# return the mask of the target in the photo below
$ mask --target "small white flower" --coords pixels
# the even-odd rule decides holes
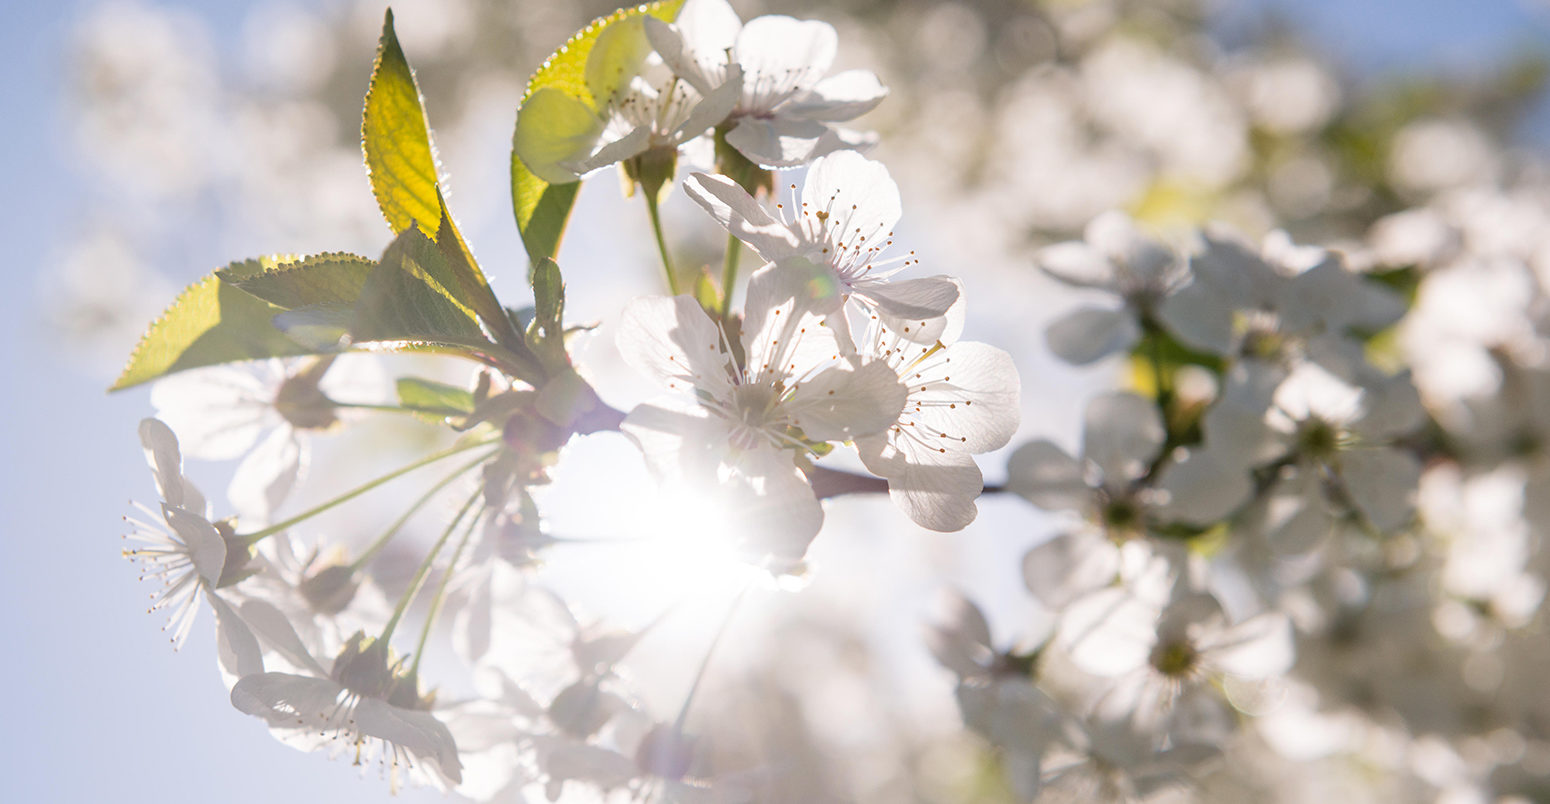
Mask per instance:
[[[750,282],[742,342],[745,365],[738,367],[720,327],[689,296],[638,298],[626,308],[618,337],[619,348],[629,362],[655,377],[675,395],[638,406],[620,428],[640,446],[650,468],[661,477],[703,487],[707,497],[722,499],[738,519],[739,548],[751,561],[777,571],[789,570],[800,560],[822,524],[823,511],[795,458],[811,443],[851,439],[880,432],[897,420],[907,392],[889,366],[881,361],[858,362],[846,356],[824,318],[811,312],[811,295],[803,270],[778,264],[757,272]]]
[[[351,357],[328,363],[272,360],[249,364],[220,365],[179,374],[157,381],[150,397],[159,417],[182,436],[188,456],[209,460],[228,460],[242,457],[228,487],[228,498],[243,520],[265,521],[286,498],[308,463],[309,449],[304,432],[330,429],[338,419],[328,394],[362,388],[372,383],[369,358]],[[323,369],[330,369],[321,379],[316,373]]]
[[[1328,495],[1335,511],[1354,509],[1380,531],[1390,531],[1406,523],[1412,515],[1414,494],[1422,468],[1411,453],[1391,446],[1395,439],[1416,428],[1425,412],[1407,375],[1384,376],[1368,368],[1360,373],[1364,382],[1354,383],[1333,374],[1319,362],[1300,361],[1290,372],[1256,361],[1243,361],[1229,373],[1221,398],[1202,418],[1207,443],[1232,452],[1241,466],[1255,466],[1278,460],[1295,466],[1295,471],[1283,473],[1269,496],[1284,499],[1273,520],[1306,524],[1279,486],[1297,479],[1307,511],[1330,509],[1320,500]],[[1333,486],[1317,481],[1326,475],[1339,482]],[[1322,517],[1332,521],[1334,512]]]
[[[241,626],[225,602],[214,593],[217,588],[237,582],[246,572],[247,548],[224,526],[210,522],[204,496],[182,473],[179,444],[172,430],[160,420],[147,418],[140,423],[139,435],[162,498],[159,514],[140,504],[136,505],[151,521],[125,518],[135,529],[125,537],[144,545],[124,550],[124,555],[142,567],[142,577],[162,580],[164,589],[156,595],[150,611],[169,610],[166,627],[175,648],[183,644],[197,616],[201,592],[217,612],[223,652],[233,640],[241,643],[245,655],[251,656],[252,635],[233,635],[226,629]]]
[[[1130,392],[1110,392],[1093,397],[1084,413],[1083,452],[1079,460],[1051,442],[1042,439],[1020,446],[1008,462],[1008,489],[1048,511],[1077,510],[1117,541],[1145,534],[1152,526],[1173,521],[1206,526],[1227,515],[1247,498],[1252,489],[1246,471],[1240,471],[1217,450],[1203,448],[1178,452],[1160,460],[1167,432],[1155,402]]]
[[[972,456],[1004,447],[1019,425],[1020,383],[1015,364],[1006,352],[981,343],[956,341],[960,323],[949,324],[941,339],[929,347],[913,342],[906,336],[877,320],[865,336],[861,354],[891,367],[908,392],[897,420],[884,432],[854,439],[860,457],[869,470],[889,481],[890,498],[917,524],[936,531],[959,531],[977,516],[975,501],[983,487],[983,477]]]
[[[585,78],[594,103],[589,104],[553,86],[536,90],[524,103],[517,125],[514,148],[530,171],[550,183],[567,183],[595,170],[652,151],[675,155],[681,145],[706,133],[730,114],[742,95],[742,71],[733,64],[721,84],[705,94],[675,74],[654,54],[644,55],[638,75],[623,74],[616,65],[629,56],[615,51],[645,41],[641,16],[632,16],[611,24],[592,47]]]
[[[1074,603],[1063,615],[1058,642],[1069,651],[1073,662],[1086,671],[1118,679],[1098,704],[1098,712],[1109,718],[1127,718],[1148,728],[1164,728],[1174,714],[1173,707],[1186,693],[1203,684],[1218,684],[1224,680],[1264,682],[1288,671],[1294,656],[1290,620],[1280,612],[1266,612],[1232,624],[1215,598],[1204,592],[1182,592],[1163,605],[1123,588],[1109,588],[1091,594]]]
[[[885,166],[849,150],[816,159],[807,174],[800,197],[793,192],[790,209],[778,203],[779,218],[773,216],[740,186],[725,176],[696,173],[685,181],[685,191],[723,225],[769,263],[797,256],[828,270],[820,282],[835,291],[819,298],[831,313],[849,298],[909,340],[930,343],[938,339],[942,325],[931,320],[941,318],[961,295],[958,285],[946,276],[890,281],[891,276],[917,262],[913,253],[883,260],[883,254],[893,243],[893,230],[901,214],[899,191]]]
[[[242,587],[238,612],[269,650],[278,651],[291,666],[297,670],[311,666],[311,655],[335,655],[353,633],[388,620],[392,607],[368,573],[355,571],[344,561],[342,549],[323,554],[282,532],[266,537],[255,549],[254,563],[263,569]]]
[[[965,725],[990,741],[1001,754],[1002,774],[1023,801],[1035,798],[1041,781],[1041,759],[1048,746],[1062,735],[1064,714],[1059,705],[1033,683],[1037,653],[1033,650],[1018,654],[997,650],[992,644],[989,626],[982,612],[971,602],[955,593],[947,596],[945,617],[927,631],[927,641],[933,655],[959,678],[956,694]]]
[[[754,163],[770,167],[787,167],[802,164],[834,151],[865,146],[875,141],[875,135],[865,135],[834,125],[852,119],[874,108],[888,92],[871,71],[851,70],[824,78],[834,60],[838,37],[832,25],[818,21],[801,21],[785,16],[761,16],[743,25],[726,0],[689,0],[672,26],[655,19],[645,19],[646,33],[665,63],[706,98],[742,73],[741,97],[727,118],[727,142]]]
[[[1375,332],[1397,321],[1405,311],[1405,304],[1396,294],[1348,270],[1337,255],[1318,248],[1295,246],[1283,232],[1272,232],[1259,250],[1222,231],[1204,235],[1201,250],[1189,259],[1189,282],[1167,297],[1157,308],[1158,319],[1185,345],[1219,356],[1245,356],[1282,362],[1300,356],[1306,341],[1321,336],[1339,338],[1352,329]]]
[[[378,762],[391,771],[395,785],[401,766],[429,781],[456,784],[461,781],[461,765],[452,732],[431,712],[432,698],[420,694],[416,675],[403,669],[401,660],[391,659],[387,645],[358,633],[349,641],[332,664],[331,672],[304,675],[268,671],[242,677],[231,690],[231,701],[238,710],[264,719],[280,739],[302,750],[351,751],[357,765]]]
[[[1061,317],[1048,327],[1046,338],[1050,348],[1061,360],[1081,366],[1131,348],[1140,340],[1143,318],[1156,315],[1159,304],[1188,281],[1189,273],[1185,263],[1163,244],[1140,231],[1128,216],[1114,210],[1091,220],[1084,233],[1085,242],[1067,242],[1045,248],[1038,256],[1039,267],[1054,278],[1071,286],[1107,291],[1119,297],[1120,308],[1083,306]]]

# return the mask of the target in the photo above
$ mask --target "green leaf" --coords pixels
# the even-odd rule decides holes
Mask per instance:
[[[531,261],[535,265],[543,258],[556,256],[579,186],[579,182],[552,184],[535,175],[517,155],[515,132],[510,167],[514,210],[520,234]],[[673,21],[684,0],[663,0],[623,10],[595,20],[560,47],[532,76],[523,97],[523,107],[541,89],[555,89],[596,109],[595,101],[587,83],[587,67],[591,52],[604,30],[621,20],[637,18],[649,14],[665,21]]]
[[[438,174],[420,94],[409,65],[394,31],[393,16],[390,9],[385,16],[378,52],[366,98],[362,121],[362,143],[373,193],[385,218],[396,235],[417,222],[427,233],[439,230],[440,214]]]
[[[417,84],[395,33],[392,12],[387,11],[362,120],[362,142],[374,194],[393,232],[400,234],[415,226],[427,233],[434,233],[434,242],[440,247],[451,278],[444,286],[458,302],[470,308],[506,350],[518,354],[528,351],[518,330],[511,325],[451,217],[440,189],[429,129]]]
[[[316,354],[327,350],[299,343],[275,328],[271,321],[284,310],[212,275],[188,287],[150,327],[137,346],[125,368],[110,390],[121,390],[182,370],[244,360]]]
[[[541,328],[546,339],[556,339],[563,338],[563,329],[562,325],[565,289],[560,269],[553,259],[546,257],[538,262],[534,269],[532,279],[535,301],[535,320]]]
[[[415,341],[465,346],[477,349],[496,348],[487,339],[471,306],[461,295],[458,279],[439,246],[416,227],[411,226],[400,233],[385,251],[377,267],[368,277],[356,305],[352,336],[356,342],[387,341]]]
[[[471,414],[476,408],[474,394],[469,390],[450,384],[416,378],[405,378],[398,379],[395,387],[401,404],[410,408],[444,410],[451,414]]]
[[[287,310],[295,310],[323,305],[332,306],[347,306],[355,303],[376,262],[363,257],[342,253],[329,253],[298,258],[269,257],[235,263],[215,272],[222,280],[256,297]]]
[[[463,299],[495,337],[498,343],[515,352],[522,353],[529,351],[520,332],[513,324],[490,287],[486,278],[473,259],[471,253],[452,220],[444,201],[438,196],[440,213],[436,241],[456,283],[456,291],[459,298]]]

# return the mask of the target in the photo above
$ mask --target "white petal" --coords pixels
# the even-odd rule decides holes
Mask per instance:
[[[781,15],[767,15],[750,20],[739,33],[733,51],[735,59],[743,68],[750,81],[765,80],[779,80],[793,73],[817,76],[825,74],[832,64],[837,48],[837,32],[826,22],[801,20]],[[771,109],[745,109],[749,112],[767,112]]]
[[[244,458],[235,471],[228,489],[228,498],[241,517],[266,522],[288,495],[299,475],[305,459],[305,451],[294,429],[287,424],[274,429],[264,441]]]
[[[899,189],[883,163],[870,160],[853,151],[839,151],[819,158],[812,165],[803,184],[802,200],[806,207],[799,212],[809,217],[810,225],[828,232],[827,244],[841,244],[850,252],[862,252],[885,244],[902,214]],[[816,217],[820,212],[827,216],[822,221]]]
[[[1157,314],[1160,320],[1181,343],[1204,352],[1219,355],[1230,355],[1234,348],[1234,309],[1230,302],[1218,293],[1215,287],[1197,279],[1176,292],[1164,298],[1158,307]]]
[[[1365,412],[1352,428],[1368,439],[1386,440],[1402,436],[1421,426],[1425,422],[1426,412],[1421,402],[1419,394],[1408,373],[1404,373],[1364,383]]]
[[[765,567],[774,573],[794,570],[823,525],[823,510],[805,476],[795,467],[792,452],[770,448],[757,448],[741,454],[735,464],[735,474],[723,485],[729,508],[747,516],[747,527],[737,535],[737,549],[748,561]]]
[[[673,23],[697,52],[717,53],[733,48],[743,24],[735,11],[726,0],[687,0]]]
[[[1344,425],[1357,421],[1364,409],[1364,393],[1362,389],[1335,376],[1317,363],[1305,362],[1298,365],[1275,390],[1272,400],[1276,409],[1296,422],[1303,422],[1315,418],[1338,425]]]
[[[1409,522],[1414,517],[1416,496],[1422,470],[1421,464],[1413,455],[1396,449],[1370,448],[1343,452],[1340,459],[1340,476],[1357,508],[1379,531],[1391,531]]]
[[[181,471],[181,454],[176,436],[166,424],[157,419],[147,418],[140,422],[138,431],[148,464],[152,468],[159,494],[166,503],[175,506],[184,505],[184,480]]]
[[[334,725],[329,720],[327,713],[338,709],[337,700],[344,690],[340,685],[330,680],[283,673],[267,672],[241,678],[232,689],[230,699],[235,708],[244,713],[262,718],[277,727],[303,728],[328,728]]]
[[[723,83],[702,96],[681,125],[671,133],[671,142],[680,145],[686,141],[706,133],[726,120],[732,113],[741,97],[743,85],[743,73],[739,65],[730,64]]]
[[[1059,611],[1081,596],[1112,584],[1118,576],[1120,565],[1120,549],[1108,539],[1089,530],[1060,534],[1033,548],[1025,555],[1022,566],[1024,579],[1028,589],[1045,607]]]
[[[1158,454],[1166,438],[1166,431],[1155,403],[1136,394],[1125,392],[1109,392],[1095,397],[1089,402],[1084,415],[1084,457],[1098,466],[1102,472],[1104,485],[1112,489],[1123,489],[1133,480],[1142,476]]]
[[[1253,249],[1235,238],[1217,233],[1203,237],[1204,250],[1190,259],[1190,270],[1196,282],[1211,286],[1213,294],[1232,308],[1253,308],[1277,300],[1285,282]]]
[[[1149,603],[1133,596],[1124,588],[1105,588],[1079,599],[1065,610],[1058,638],[1066,647],[1074,664],[1088,672],[1107,677],[1117,676],[1140,667],[1145,663],[1156,640],[1158,610]]]
[[[279,382],[267,383],[256,374],[251,366],[226,365],[206,368],[170,376],[156,382],[152,389],[151,400],[159,418],[180,435],[183,450],[190,456],[210,460],[231,460],[249,449],[262,433],[267,422],[278,419],[272,404]]]
[[[723,337],[720,329],[690,296],[665,297],[654,296],[637,298],[628,304],[623,312],[616,336],[616,345],[626,362],[656,379],[669,389],[681,393],[692,393],[697,387],[719,398],[730,391],[730,358],[723,350]]]
[[[1043,439],[1025,444],[1017,449],[1009,459],[1007,488],[1041,508],[1052,511],[1086,509],[1092,500],[1092,491],[1085,481],[1082,463],[1051,442]]]
[[[798,252],[796,238],[788,227],[776,219],[741,187],[726,176],[696,173],[684,181],[684,188],[687,195],[698,203],[729,232],[748,245],[764,260],[772,262]]]
[[[267,601],[256,599],[247,599],[240,604],[238,611],[241,618],[261,641],[298,668],[320,675],[326,675],[326,671],[307,649],[283,612]]]
[[[519,114],[514,137],[514,150],[527,168],[544,181],[559,184],[577,181],[578,174],[561,166],[565,163],[582,160],[592,153],[594,145],[603,132],[604,124],[591,107],[556,88],[546,87],[536,91],[524,102]]]
[[[1058,280],[1074,286],[1118,290],[1115,267],[1107,256],[1084,242],[1066,242],[1047,247],[1038,252],[1037,261],[1038,267]]]
[[[667,398],[640,405],[629,413],[619,429],[640,448],[650,470],[661,480],[687,479],[694,482],[712,482],[726,447],[727,430],[722,420],[709,414],[704,407],[675,398]]]
[[[730,42],[722,48],[712,46],[699,49],[685,37],[682,20],[677,24],[669,24],[657,19],[648,17],[644,22],[647,38],[664,63],[675,75],[679,76],[703,96],[707,96],[716,91],[722,84],[702,65],[700,58],[710,58],[730,47]],[[741,86],[737,94],[741,100]],[[684,6],[687,13],[690,4]]]
[[[901,471],[891,471],[887,477],[892,501],[917,524],[928,529],[941,532],[954,532],[962,529],[972,522],[978,514],[975,501],[983,490],[983,477],[971,456],[959,450],[938,451],[928,448],[918,448],[911,442],[904,442],[904,451],[906,458]]]
[[[852,283],[852,287],[869,301],[879,314],[886,317],[885,326],[903,333],[902,321],[917,324],[915,330],[912,340],[925,341],[924,333],[929,331],[928,320],[943,317],[960,296],[960,289],[957,283],[946,277],[930,277],[893,282],[876,281]]]
[[[1291,624],[1285,615],[1278,612],[1266,612],[1230,627],[1201,648],[1206,660],[1213,666],[1229,674],[1243,678],[1260,679],[1283,674],[1291,668],[1295,656]]]
[[[1128,350],[1139,340],[1140,330],[1133,314],[1124,309],[1107,309],[1083,307],[1066,314],[1051,324],[1046,331],[1046,343],[1054,354],[1072,365],[1085,365],[1117,352]]]
[[[652,131],[649,125],[641,125],[631,130],[621,137],[603,144],[590,154],[584,154],[574,160],[564,160],[559,163],[560,167],[578,176],[583,176],[601,168],[632,158],[644,152],[651,144]]]
[[[746,369],[751,382],[800,377],[840,362],[842,353],[850,350],[841,345],[834,328],[825,324],[827,318],[841,309],[842,297],[830,269],[797,257],[766,266],[752,276],[747,287],[743,340],[746,356]]]
[[[919,366],[919,374],[925,374],[929,363],[930,373],[920,386],[915,386],[906,404],[918,425],[934,429],[947,438],[957,440],[961,449],[973,454],[988,452],[1006,445],[1020,424],[1020,380],[1012,357],[1001,349],[975,342],[958,342],[938,351]],[[915,379],[906,375],[906,383]]]
[[[218,659],[224,671],[238,678],[265,672],[262,654],[258,640],[241,617],[219,596],[207,590],[206,597],[214,612],[217,624]]]
[[[977,676],[986,670],[994,656],[989,626],[982,612],[969,600],[955,591],[942,594],[939,606],[944,612],[935,619],[936,623],[928,629],[926,640],[930,651],[939,662],[961,678]]]
[[[875,108],[888,95],[888,89],[884,87],[872,71],[855,69],[841,72],[820,81],[808,92],[796,98],[781,108],[780,112],[785,115],[819,121],[840,122],[851,120]]]
[[[1218,400],[1202,416],[1202,427],[1207,447],[1220,452],[1228,462],[1249,466],[1273,459],[1285,453],[1287,446],[1281,434],[1267,424],[1266,415],[1271,406],[1275,390],[1285,376],[1282,370],[1257,361],[1247,360],[1237,364],[1229,372]]]
[[[779,117],[771,119],[742,116],[726,136],[726,141],[751,161],[769,169],[794,167],[849,146],[836,131],[820,122]]]
[[[1168,493],[1168,501],[1160,507],[1160,514],[1166,519],[1202,526],[1210,525],[1224,518],[1247,500],[1253,489],[1248,468],[1231,462],[1218,452],[1207,449],[1193,449],[1166,466],[1157,481],[1157,488]]]
[[[429,712],[398,707],[376,698],[363,698],[354,713],[355,727],[365,736],[379,738],[409,751],[413,757],[433,760],[445,777],[455,784],[461,782],[461,767],[455,742],[449,730]]]
[[[1265,538],[1273,549],[1283,554],[1298,555],[1306,553],[1316,547],[1332,532],[1335,522],[1325,502],[1319,480],[1313,472],[1298,471],[1290,472],[1276,483],[1256,515]]]
[[[794,422],[809,438],[819,441],[840,441],[881,432],[896,422],[905,403],[906,390],[893,370],[883,361],[870,361],[855,368],[843,363],[824,370],[795,388],[790,399],[782,405]]]
[[[167,523],[186,547],[197,572],[202,580],[212,588],[218,583],[226,560],[226,547],[224,541],[214,525],[202,517],[179,508],[163,504],[162,511]]]

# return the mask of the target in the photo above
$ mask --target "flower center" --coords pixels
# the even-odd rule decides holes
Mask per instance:
[[[1153,667],[1161,674],[1170,678],[1181,678],[1189,675],[1196,666],[1199,655],[1198,651],[1185,639],[1160,642],[1154,649],[1150,660]]]

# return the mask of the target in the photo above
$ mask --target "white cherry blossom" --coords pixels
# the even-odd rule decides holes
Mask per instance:
[[[210,522],[206,499],[182,472],[180,448],[176,436],[164,422],[149,418],[141,421],[139,435],[162,498],[159,513],[137,503],[137,507],[150,521],[125,517],[134,530],[125,537],[142,545],[124,550],[124,555],[142,567],[142,579],[160,579],[164,588],[154,596],[150,611],[169,611],[166,630],[175,648],[182,647],[198,614],[201,595],[214,608],[218,622],[218,644],[223,667],[249,669],[259,667],[255,639],[215,589],[238,581],[246,572],[246,546],[233,537],[228,526]]]
[[[228,497],[243,521],[266,521],[286,498],[304,472],[310,455],[307,433],[329,429],[338,421],[336,408],[329,399],[331,394],[363,396],[376,390],[377,378],[372,357],[351,356],[324,363],[277,359],[248,364],[221,365],[178,374],[157,381],[150,398],[159,418],[182,435],[184,450],[191,457],[209,460],[229,460],[241,457],[228,488]]]
[[[777,264],[755,274],[750,280],[742,343],[745,365],[737,366],[726,336],[694,300],[686,296],[638,298],[625,309],[617,346],[631,364],[657,378],[673,395],[635,408],[620,428],[640,445],[650,468],[662,478],[702,488],[708,500],[724,500],[725,510],[736,519],[738,548],[750,561],[777,571],[792,570],[821,526],[823,511],[797,461],[809,443],[851,439],[880,432],[897,420],[907,392],[892,369],[882,361],[859,361],[845,355],[823,316],[811,312],[811,294],[803,267]]]
[[[323,750],[331,754],[348,752],[357,764],[380,763],[396,780],[401,768],[418,779],[444,785],[454,785],[461,781],[461,764],[453,735],[431,710],[432,698],[419,693],[417,674],[403,670],[402,659],[393,659],[386,644],[356,633],[324,674],[320,662],[313,660],[313,671],[303,674],[264,672],[243,676],[231,690],[231,701],[238,710],[265,720],[280,739],[302,750]]]
[[[1047,247],[1037,256],[1040,269],[1056,279],[1071,286],[1105,291],[1116,295],[1120,302],[1119,308],[1083,306],[1052,322],[1045,335],[1050,349],[1064,361],[1081,366],[1133,347],[1141,337],[1143,320],[1156,315],[1161,302],[1189,281],[1188,265],[1165,245],[1141,231],[1126,214],[1115,211],[1095,217],[1086,228],[1083,242],[1069,242]]]
[[[632,16],[612,23],[599,37],[590,53],[584,77],[591,97],[590,104],[556,87],[539,88],[525,101],[518,119],[514,147],[528,169],[549,183],[568,183],[600,168],[653,151],[661,153],[668,165],[683,144],[708,132],[730,114],[742,95],[742,69],[732,64],[721,83],[706,93],[672,72],[655,53],[649,53],[641,16]],[[621,64],[640,65],[636,74],[621,68]]]
[[[739,68],[742,74],[741,97],[725,121],[727,142],[752,162],[772,168],[803,164],[833,151],[868,146],[876,137],[836,126],[874,108],[888,92],[869,70],[850,70],[825,78],[838,49],[835,28],[821,21],[803,21],[775,14],[756,18],[743,25],[726,0],[688,0],[673,25],[653,19],[645,20],[647,35],[666,65],[706,98],[734,79]]]
[[[908,392],[897,420],[885,432],[854,439],[862,461],[870,471],[888,480],[890,495],[895,504],[920,526],[939,531],[959,531],[977,516],[975,501],[983,487],[983,477],[972,456],[1004,447],[1019,425],[1020,382],[1014,362],[1008,353],[988,345],[956,340],[961,327],[961,304],[937,342],[926,347],[878,320],[866,332],[860,354],[891,367]]]
[[[901,215],[899,191],[884,165],[848,150],[817,159],[808,170],[800,196],[794,190],[789,204],[777,204],[778,217],[771,214],[743,188],[725,176],[696,173],[685,181],[685,191],[719,222],[769,263],[797,256],[828,269],[821,282],[835,291],[821,297],[830,313],[851,299],[908,339],[930,344],[940,336],[942,318],[960,295],[959,285],[945,275],[893,281],[891,276],[918,262],[913,253],[884,259],[883,254],[893,243],[893,230]]]

